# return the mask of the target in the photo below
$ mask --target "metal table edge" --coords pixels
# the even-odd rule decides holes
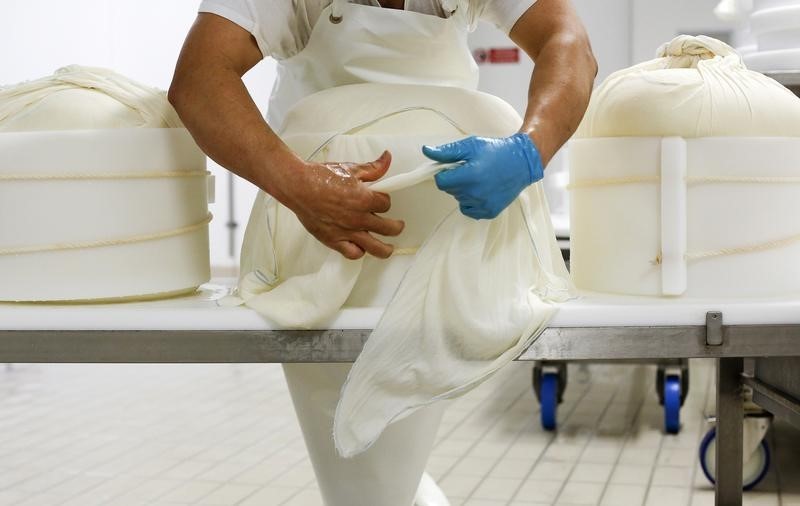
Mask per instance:
[[[355,360],[369,337],[372,329],[314,330],[93,330],[0,330],[0,362],[106,363],[275,363],[286,362],[350,362]],[[800,324],[770,325],[729,325],[721,327],[721,344],[708,345],[708,328],[704,325],[672,326],[640,326],[548,327],[517,360],[627,360],[632,359],[800,356]]]

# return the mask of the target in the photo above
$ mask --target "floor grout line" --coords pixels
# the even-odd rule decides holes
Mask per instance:
[[[627,429],[626,433],[622,443],[621,448],[612,465],[611,473],[603,488],[599,499],[598,504],[602,503],[616,468],[619,464],[623,452],[626,444],[630,439],[630,434]],[[646,403],[646,401],[643,396],[639,403],[635,413],[630,422],[626,428],[628,429],[636,424]],[[643,498],[640,504],[644,504],[645,498]]]
[[[4,370],[0,364],[0,493],[0,504],[120,504],[164,506],[190,503],[256,504],[260,497],[269,505],[321,506],[317,486],[280,367],[266,366],[114,367],[25,365]],[[704,506],[711,497],[702,477],[695,444],[705,435],[704,414],[713,411],[713,361],[692,361],[691,394],[680,414],[685,425],[680,436],[665,435],[659,425],[661,412],[652,390],[651,366],[590,364],[586,380],[570,365],[571,381],[564,404],[559,406],[559,433],[550,435],[538,427],[540,408],[531,389],[530,364],[514,363],[452,406],[435,441],[439,459],[430,463],[436,478],[452,489],[452,506],[534,506],[527,501],[543,500],[553,494],[551,505],[570,498],[607,503],[616,498],[628,506],[646,502],[664,504],[674,495],[692,506]],[[788,424],[777,421],[768,433],[773,469],[748,502],[766,506],[800,504],[800,459],[794,459],[800,438]],[[639,476],[633,480],[625,480],[627,466]]]
[[[526,475],[517,487],[508,502],[508,504],[514,501],[527,480],[534,471],[539,463],[550,447],[555,441],[557,437],[557,433],[552,433],[551,437],[536,459]],[[565,422],[577,408],[580,400],[583,400],[590,390],[590,387],[586,387],[579,399],[564,418]],[[515,439],[516,442],[518,440],[522,431],[519,433]],[[556,496],[560,495],[560,491]],[[540,405],[538,410],[541,410]]]
[[[457,467],[459,463],[463,461],[469,454],[483,439],[488,432],[490,432],[495,425],[500,422],[500,417],[497,417],[490,426],[489,426],[482,432],[480,437],[468,447],[466,451],[461,455],[446,474],[442,476],[442,481]],[[474,492],[478,489],[485,478],[485,476],[479,480],[468,494],[465,500],[469,500]],[[522,393],[518,394],[503,412],[509,411],[514,404],[526,394],[524,390]],[[491,468],[489,472],[496,466],[496,462],[500,459],[496,459],[495,464]],[[506,454],[508,449],[503,453]]]

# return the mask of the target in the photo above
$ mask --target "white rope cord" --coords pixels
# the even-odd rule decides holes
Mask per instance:
[[[569,190],[574,189],[594,187],[611,186],[630,184],[653,183],[658,183],[661,179],[656,176],[649,177],[643,176],[641,177],[633,177],[613,178],[589,180],[582,181],[568,184],[566,188]]]
[[[800,177],[738,177],[716,176],[705,176],[703,177],[688,177],[686,180],[688,184],[720,183],[769,184],[782,184],[780,183],[795,184],[800,183]]]
[[[719,249],[720,250],[694,253],[687,253],[685,256],[688,261],[699,260],[716,257],[758,252],[781,248],[789,246],[800,241],[800,234],[789,237],[768,242],[740,247]]]
[[[0,249],[0,256],[71,250],[97,248],[120,245],[157,240],[187,234],[203,228],[211,222],[213,215],[209,212],[205,219],[198,223],[167,231],[121,238],[95,241],[50,244],[52,245],[22,247],[12,248]]]
[[[24,181],[28,180],[32,181],[45,180],[93,180],[128,179],[180,178],[203,177],[212,174],[208,171],[152,171],[150,172],[131,172],[109,173],[87,173],[43,174],[0,174],[0,181]]]
[[[724,248],[718,250],[694,253],[688,253],[684,255],[685,260],[690,261],[694,261],[723,256],[727,256],[752,253],[771,250],[789,246],[800,241],[800,234],[793,236],[778,240],[758,244],[732,248]],[[660,253],[651,263],[654,265],[661,265],[662,261],[662,257]]]
[[[800,183],[800,177],[739,177],[717,176],[704,176],[700,177],[688,177],[684,180],[689,184],[702,184],[725,183],[748,184],[796,184]],[[586,180],[568,184],[566,189],[574,189],[632,184],[655,183],[659,183],[662,179],[658,176],[646,176],[636,177],[633,176],[629,177]]]
[[[723,256],[727,256],[765,251],[789,246],[800,241],[800,234],[786,238],[747,246],[692,253],[688,253],[683,257],[688,261],[699,260]],[[723,183],[746,184],[800,184],[800,177],[754,177],[700,176],[685,178],[687,184],[710,184]],[[654,176],[650,177],[633,177],[587,180],[569,184],[566,189],[572,189],[642,183],[657,183],[661,181],[661,177]],[[662,261],[661,253],[651,262],[655,265],[660,265]]]

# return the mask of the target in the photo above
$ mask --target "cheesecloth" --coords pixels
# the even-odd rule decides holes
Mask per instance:
[[[257,197],[243,244],[240,281],[236,303],[243,303],[286,328],[322,328],[343,307],[386,306],[385,312],[348,376],[335,416],[334,437],[338,452],[347,458],[366,450],[389,424],[430,403],[466,393],[516,357],[538,336],[556,310],[554,303],[568,299],[574,291],[556,243],[541,183],[530,187],[494,221],[475,221],[459,214],[455,200],[437,189],[431,178],[438,168],[426,163],[420,145],[452,141],[468,135],[507,136],[516,131],[522,121],[510,106],[493,96],[459,88],[407,85],[359,84],[325,90],[300,101],[287,116],[281,138],[296,152],[312,160],[361,162],[375,159],[385,148],[393,152],[393,164],[387,176],[374,187],[392,195],[392,210],[386,215],[406,220],[407,227],[394,241],[400,254],[387,261],[370,258],[350,261],[316,241],[289,211],[263,192]]]

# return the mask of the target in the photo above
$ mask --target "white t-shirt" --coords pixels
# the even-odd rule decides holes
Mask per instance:
[[[331,0],[203,0],[198,11],[219,15],[237,24],[253,35],[264,57],[273,57],[280,60],[288,58],[300,52],[309,40],[311,32],[323,9],[330,5]],[[507,34],[516,22],[537,0],[458,0],[452,3],[467,5],[469,19],[483,19],[492,23]],[[445,17],[449,16],[439,0],[406,0],[406,9],[418,12]],[[379,6],[376,0],[350,0],[354,3]]]

